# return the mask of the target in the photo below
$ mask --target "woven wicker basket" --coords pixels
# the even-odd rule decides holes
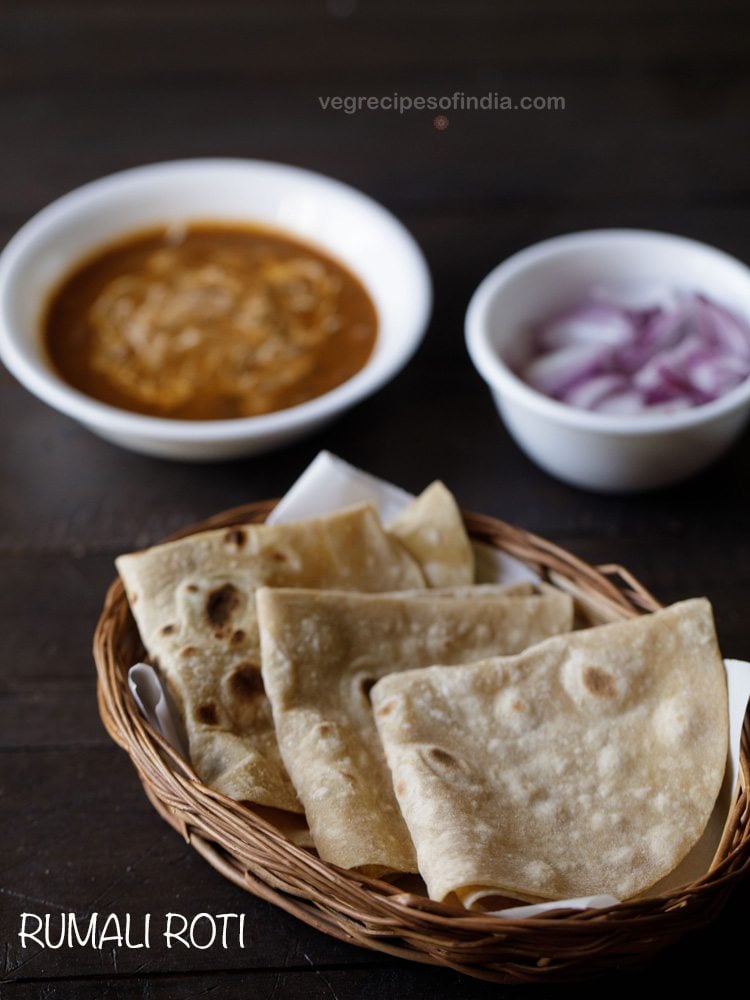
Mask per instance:
[[[396,886],[336,868],[292,844],[253,811],[203,785],[187,763],[142,718],[127,685],[127,669],[144,654],[120,581],[111,585],[94,639],[100,713],[112,738],[129,753],[153,806],[209,863],[239,886],[273,903],[320,930],[348,942],[410,960],[449,967],[472,976],[498,982],[574,980],[599,974],[612,966],[638,962],[715,917],[734,883],[750,869],[750,810],[748,806],[750,717],[745,719],[738,782],[724,834],[710,871],[698,881],[658,897],[625,903],[608,909],[557,912],[531,919],[510,920],[470,913],[405,892]],[[591,567],[558,547],[524,531],[483,515],[464,515],[471,537],[488,543],[526,562],[552,583],[572,593],[591,621],[624,619],[659,608],[658,602],[627,572],[618,566]],[[230,510],[172,537],[182,537],[199,530],[263,521],[274,505],[267,501]]]

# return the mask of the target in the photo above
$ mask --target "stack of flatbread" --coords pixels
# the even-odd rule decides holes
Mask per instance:
[[[574,631],[572,598],[550,587],[475,585],[474,554],[456,503],[443,484],[434,483],[385,528],[368,504],[284,525],[248,525],[210,531],[119,558],[117,564],[146,650],[167,684],[181,719],[192,764],[204,783],[261,811],[298,843],[312,844],[324,861],[369,874],[420,873],[433,899],[461,901],[466,907],[491,908],[501,899],[551,899],[605,892],[626,898],[642,891],[672,870],[701,835],[721,784],[727,749],[726,686],[708,603],[696,600],[629,622]]]

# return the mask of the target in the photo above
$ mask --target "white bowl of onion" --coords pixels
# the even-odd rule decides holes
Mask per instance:
[[[466,314],[467,347],[476,368],[488,384],[505,425],[520,447],[547,472],[573,485],[602,492],[628,492],[656,488],[687,478],[717,458],[740,434],[750,415],[750,272],[742,262],[706,244],[672,234],[635,230],[597,230],[566,235],[541,242],[516,254],[495,268],[477,288]]]

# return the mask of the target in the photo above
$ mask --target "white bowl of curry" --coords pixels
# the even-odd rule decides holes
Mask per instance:
[[[139,452],[175,459],[218,460],[265,451],[315,430],[381,387],[408,362],[424,334],[431,307],[431,281],[423,255],[405,228],[377,202],[338,181],[294,167],[259,160],[181,160],[132,169],[92,182],[60,198],[36,215],[15,235],[0,256],[0,357],[20,382],[41,399],[110,441]]]

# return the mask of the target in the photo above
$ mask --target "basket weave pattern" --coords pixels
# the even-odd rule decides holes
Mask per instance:
[[[472,913],[414,895],[393,885],[336,868],[295,845],[250,809],[203,785],[185,760],[142,718],[127,685],[127,671],[144,653],[120,581],[111,585],[94,639],[100,714],[110,735],[129,754],[153,806],[212,866],[243,888],[276,905],[318,929],[350,943],[422,963],[445,966],[473,976],[497,982],[562,981],[594,976],[616,964],[640,961],[717,916],[733,884],[750,869],[750,809],[748,804],[750,716],[745,718],[737,786],[722,840],[710,871],[698,881],[657,897],[629,902],[612,908],[582,911],[557,911],[531,919],[513,920]],[[467,513],[465,519],[470,535],[524,561],[547,580],[572,593],[593,616],[608,620],[625,619],[661,606],[628,572],[617,566],[592,567],[553,544],[493,518]],[[264,501],[231,510],[173,536],[182,537],[201,530],[263,521],[274,505]]]

